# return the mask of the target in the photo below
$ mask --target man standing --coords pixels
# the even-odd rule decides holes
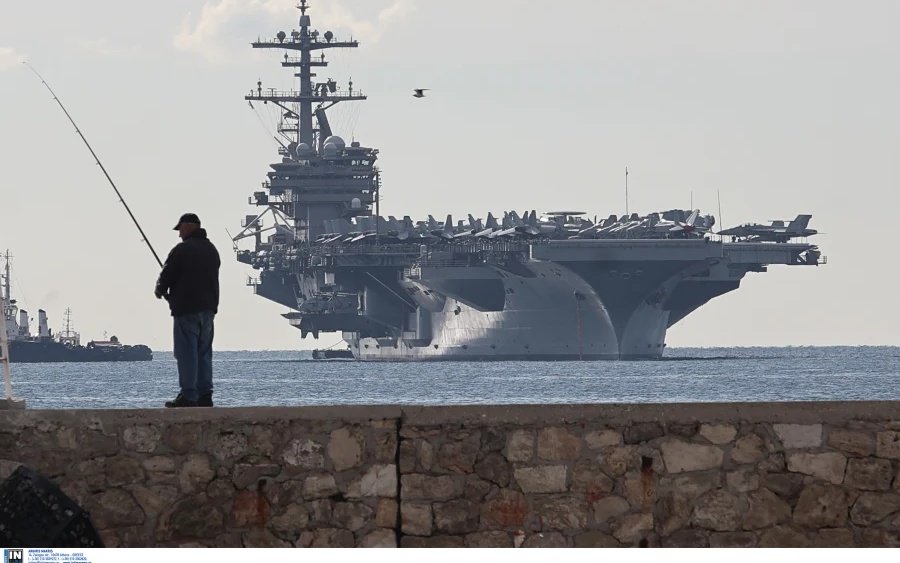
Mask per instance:
[[[214,317],[217,312],[219,297],[218,273],[220,265],[219,254],[201,226],[199,217],[191,212],[182,215],[174,229],[178,231],[182,241],[171,250],[156,284],[155,294],[157,298],[167,298],[174,321],[174,353],[177,363],[181,391],[174,400],[165,402],[166,407],[212,407],[212,345],[214,333]]]

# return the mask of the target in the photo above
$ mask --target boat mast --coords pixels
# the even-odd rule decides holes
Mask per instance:
[[[332,79],[314,84],[312,80],[316,75],[311,68],[328,66],[323,53],[320,57],[313,58],[312,52],[336,48],[358,48],[358,41],[335,41],[332,32],[326,31],[320,40],[319,30],[311,29],[310,16],[306,13],[309,8],[306,0],[301,0],[297,7],[301,12],[298,31],[293,31],[289,36],[282,30],[271,40],[259,40],[251,44],[254,49],[280,49],[299,52],[299,57],[292,58],[286,54],[281,66],[287,68],[299,68],[294,77],[299,78],[299,90],[279,91],[273,89],[263,89],[261,79],[257,84],[257,88],[244,98],[249,101],[271,102],[282,108],[289,117],[297,119],[295,143],[305,143],[311,148],[317,148],[321,151],[321,145],[330,132],[324,111],[342,101],[361,101],[367,98],[359,91],[353,92],[352,81],[346,90],[338,90],[336,82]],[[319,126],[318,131],[313,124],[314,113]],[[295,132],[290,128],[284,128],[282,132]],[[313,103],[318,103],[319,107],[313,110]],[[318,144],[315,134],[319,134]]]

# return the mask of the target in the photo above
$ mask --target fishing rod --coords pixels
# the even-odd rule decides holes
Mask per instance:
[[[26,61],[21,62],[38,77],[51,94],[54,100],[63,111],[90,152],[107,179],[124,207],[140,233],[142,239],[147,245],[161,269],[163,264],[140,225],[97,155],[74,120],[53,90],[43,77],[37,72],[35,68]]]

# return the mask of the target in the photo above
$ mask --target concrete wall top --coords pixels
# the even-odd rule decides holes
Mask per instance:
[[[552,422],[609,421],[620,425],[632,422],[691,422],[740,419],[750,422],[788,422],[805,424],[824,423],[837,423],[848,420],[900,420],[900,401],[832,401],[824,402],[708,403],[630,404],[536,405],[409,406],[395,405],[353,405],[286,407],[254,407],[199,409],[30,410],[22,411],[0,411],[0,425],[27,426],[38,421],[68,423],[83,423],[89,420],[106,420],[120,423],[182,422],[226,420],[233,422],[258,422],[292,420],[347,422],[403,418],[404,423],[412,425],[449,424],[527,424]]]

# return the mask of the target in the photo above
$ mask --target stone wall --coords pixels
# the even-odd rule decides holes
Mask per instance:
[[[0,478],[11,471],[15,461],[28,464],[57,483],[89,511],[107,545],[332,546],[900,546],[900,402],[442,407],[358,407],[0,412],[0,459]]]

